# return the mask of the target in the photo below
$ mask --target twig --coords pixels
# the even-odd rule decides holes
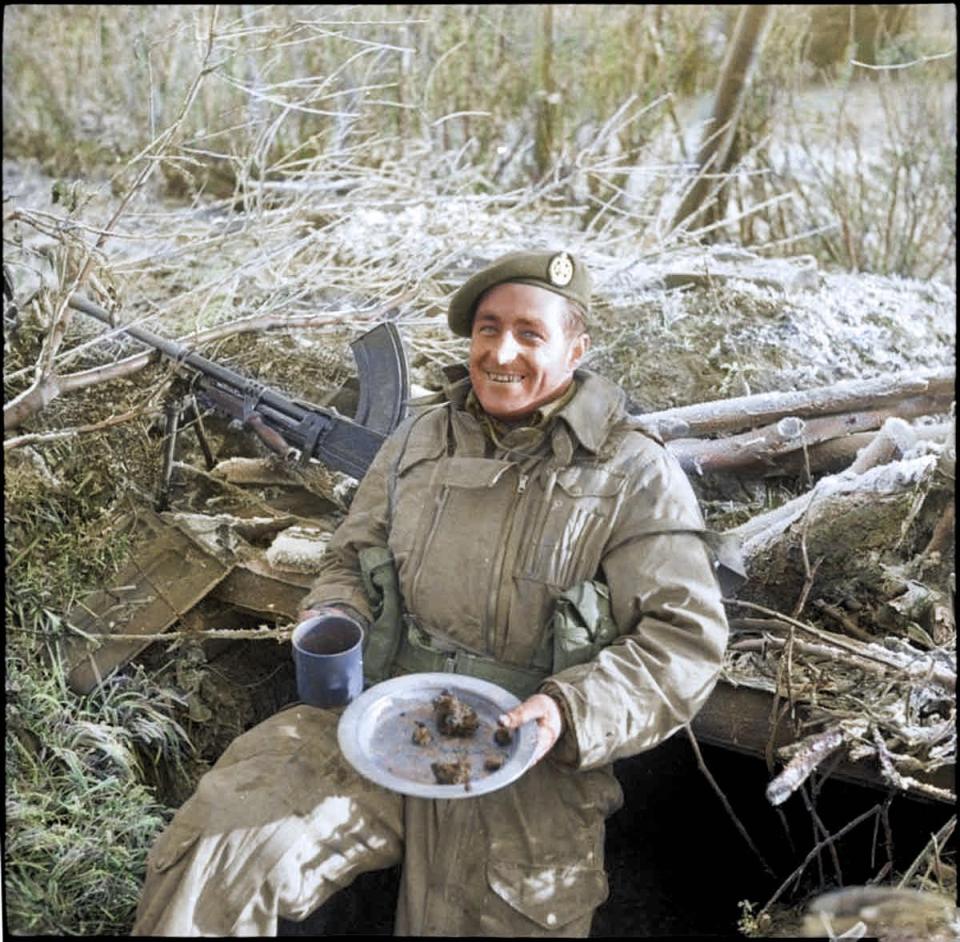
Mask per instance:
[[[151,634],[110,633],[96,632],[81,632],[85,638],[97,641],[164,641],[184,638],[189,639],[203,637],[226,639],[273,640],[281,643],[290,639],[293,628],[286,629],[262,627],[255,629],[206,629],[175,631]]]
[[[900,773],[893,764],[890,754],[875,725],[872,730],[872,734],[878,757],[883,773],[890,783],[904,791],[914,789],[942,801],[956,802],[956,796],[953,791],[926,783]]]
[[[809,863],[823,848],[832,844],[840,839],[861,823],[871,816],[879,813],[881,808],[879,803],[850,822],[833,835],[820,842],[810,851],[797,869],[791,873],[761,909],[759,913],[767,913],[771,907],[793,881],[801,876]]]
[[[731,807],[725,795],[709,771],[703,759],[698,742],[688,722],[684,728],[693,749],[699,769],[704,775],[720,799],[725,809],[740,833],[750,848],[754,853],[768,874],[775,876],[774,872],[755,845],[745,828]]]
[[[812,830],[812,837],[815,844],[820,838],[820,830],[818,826],[818,821],[810,799],[807,793],[806,782],[799,789],[804,802],[810,816],[810,823]],[[825,877],[822,856],[818,850],[816,857],[819,881],[819,886],[823,886],[825,882]],[[795,888],[799,887],[801,878],[802,877],[798,876]],[[828,836],[828,832],[824,832],[824,837]]]
[[[854,637],[866,643],[872,643],[876,638],[863,629],[848,615],[836,607],[828,603],[822,599],[818,599],[813,602],[815,608],[826,613],[835,619]]]
[[[764,756],[769,774],[773,775],[775,767],[774,755],[776,738],[780,725],[784,718],[791,709],[793,705],[789,700],[783,703],[780,709],[780,687],[778,674],[777,684],[774,693],[770,716],[770,732],[765,747]]]
[[[778,776],[768,784],[766,791],[767,800],[773,805],[782,804],[795,790],[801,786],[817,767],[821,763],[842,746],[846,738],[843,729],[838,727],[831,727],[804,740],[801,747]]]
[[[956,826],[957,816],[953,815],[940,829],[936,834],[932,835],[930,840],[907,870],[897,886],[899,888],[905,887],[916,874],[924,860],[931,851],[945,844],[951,837]]]
[[[895,860],[894,850],[893,833],[889,816],[889,811],[896,794],[891,792],[884,801],[882,810],[879,817],[884,829],[884,836],[887,859],[886,863],[892,868]]]
[[[810,564],[807,547],[807,536],[810,518],[810,510],[813,505],[816,495],[815,487],[811,492],[809,502],[805,511],[801,530],[800,543],[805,575],[804,583],[798,600],[791,614],[792,619],[798,618],[805,606],[808,595],[812,588],[817,570],[825,558],[819,557],[812,568]],[[791,632],[791,642],[793,636]]]
[[[777,807],[775,809],[784,831],[784,835],[790,848],[791,853],[796,854],[796,846],[792,836],[787,818],[782,809],[783,808]]]
[[[922,56],[919,58],[906,63],[890,64],[885,64],[881,65],[866,63],[853,59],[849,60],[850,65],[874,71],[892,71],[910,68],[916,65],[938,60],[952,57],[956,55],[956,49],[942,53]]]
[[[724,603],[755,610],[798,628],[824,642],[858,657],[884,666],[889,669],[900,672],[916,680],[928,680],[939,684],[952,691],[956,690],[956,675],[947,671],[936,668],[931,661],[923,668],[917,670],[905,665],[880,656],[872,651],[866,651],[853,645],[851,641],[818,629],[764,606],[742,600],[724,598]]]
[[[144,414],[154,405],[155,395],[147,402],[139,405],[123,413],[112,416],[99,422],[50,432],[36,433],[31,433],[6,439],[3,444],[4,453],[20,447],[50,442],[89,433],[96,432],[128,422]]]
[[[815,834],[819,833],[824,838],[828,837],[829,833],[825,826],[816,809],[816,789],[811,789],[813,795],[808,795],[805,785],[799,790],[815,827]],[[829,849],[838,884],[841,888],[844,884],[843,875],[838,853],[834,844],[830,843]]]

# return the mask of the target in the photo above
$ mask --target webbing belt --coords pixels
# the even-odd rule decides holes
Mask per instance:
[[[488,658],[460,650],[445,652],[431,647],[419,638],[422,633],[408,616],[406,629],[403,633],[394,666],[403,672],[447,672],[464,674],[495,683],[509,691],[521,699],[525,699],[535,692],[543,680],[548,676],[548,672],[509,666]]]

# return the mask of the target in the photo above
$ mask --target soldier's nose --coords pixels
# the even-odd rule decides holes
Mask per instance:
[[[496,351],[497,364],[504,365],[513,361],[519,349],[517,344],[512,335],[507,334],[501,340]]]

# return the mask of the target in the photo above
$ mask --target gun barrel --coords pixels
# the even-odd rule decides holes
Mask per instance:
[[[255,391],[257,399],[299,423],[306,415],[308,411],[262,385],[251,382],[240,375],[198,354],[192,352],[182,345],[136,325],[117,325],[107,310],[74,293],[68,300],[69,306],[112,327],[120,326],[128,334],[146,345],[154,347],[174,362],[185,364],[208,376],[236,389]]]
[[[302,459],[317,458],[335,470],[361,478],[387,436],[402,416],[406,390],[406,367],[398,337],[391,337],[379,341],[373,349],[381,361],[386,355],[396,372],[401,394],[396,404],[382,394],[370,400],[362,415],[371,425],[362,424],[341,415],[334,409],[306,408],[260,383],[252,381],[188,349],[182,345],[136,325],[117,325],[107,311],[79,295],[72,295],[67,302],[71,307],[112,327],[118,327],[139,341],[158,350],[173,362],[192,368],[205,377],[199,384],[213,405],[247,425],[275,452],[289,457],[291,446],[302,453]],[[376,356],[361,348],[358,364],[371,374]]]

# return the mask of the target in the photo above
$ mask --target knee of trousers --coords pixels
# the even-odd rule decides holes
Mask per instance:
[[[303,715],[298,719],[293,709],[283,712],[283,729],[257,727],[234,742],[221,761],[202,778],[194,795],[187,801],[151,848],[135,931],[145,934],[260,934],[275,931],[277,914],[300,919],[363,870],[390,866],[401,859],[403,834],[402,799],[364,780],[342,761],[335,739],[335,714],[317,717],[314,708],[298,708]]]

